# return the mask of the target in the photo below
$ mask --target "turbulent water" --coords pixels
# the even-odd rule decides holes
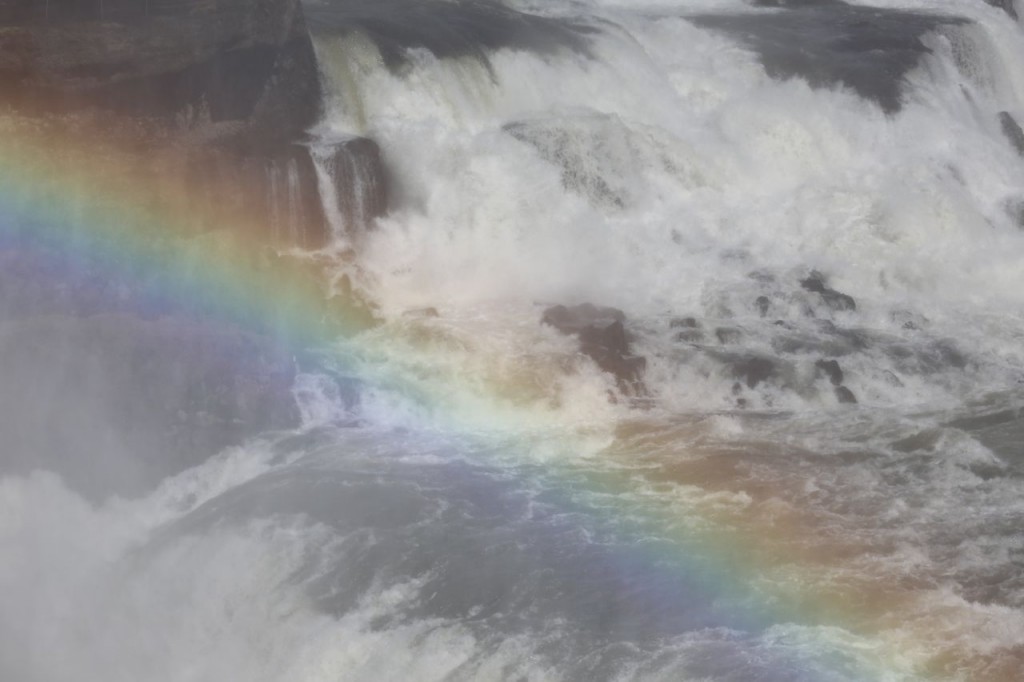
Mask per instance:
[[[361,400],[351,407],[321,375],[301,375],[295,389],[307,426],[224,452],[140,498],[89,503],[50,472],[0,479],[0,671],[4,680],[1024,680],[1024,139],[1013,121],[1024,121],[1024,28],[1006,11],[977,1],[745,3],[730,0],[553,0],[508,3],[319,0],[306,6],[330,100],[315,138],[366,136],[380,144],[391,187],[390,212],[365,230],[334,216],[339,267],[382,310],[385,325],[320,351],[330,369],[358,381]],[[632,351],[647,358],[642,390],[628,396],[567,337],[539,321],[545,307],[586,302],[624,310]]]

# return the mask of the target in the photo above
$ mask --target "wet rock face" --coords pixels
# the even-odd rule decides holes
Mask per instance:
[[[234,327],[180,318],[149,320],[118,314],[81,318],[55,316],[0,322],[0,366],[7,382],[21,387],[20,391],[0,391],[0,430],[4,441],[0,453],[0,471],[21,473],[38,468],[56,471],[70,486],[96,498],[114,493],[131,494],[142,492],[167,476],[197,465],[219,450],[265,430],[298,426],[299,413],[291,391],[296,369],[290,354],[267,338],[247,333]]]
[[[353,137],[337,141],[319,141],[314,151],[327,174],[335,195],[329,199],[335,201],[344,232],[351,235],[370,229],[376,219],[382,217],[388,211],[389,183],[387,171],[379,146],[371,138]]]
[[[174,128],[211,137],[234,136],[237,144],[259,149],[287,142],[316,122],[320,112],[321,94],[315,57],[298,0],[179,0],[76,2],[54,0],[50,2],[9,2],[0,7],[0,85],[7,101],[34,112],[61,113],[93,108],[122,115],[157,119]]]
[[[637,396],[646,394],[646,389],[643,385],[642,376],[646,366],[646,359],[631,354],[629,341],[624,326],[626,319],[623,311],[613,308],[596,306],[588,303],[570,307],[559,305],[544,310],[542,323],[553,327],[564,334],[577,336],[580,343],[580,351],[592,359],[602,370],[615,376],[620,390],[626,395]]]

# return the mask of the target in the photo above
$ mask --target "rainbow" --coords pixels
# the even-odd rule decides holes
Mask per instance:
[[[354,344],[373,343],[374,335],[361,342],[359,318],[331,292],[327,276],[328,254],[282,255],[259,239],[248,241],[262,217],[240,211],[210,215],[209,208],[194,205],[187,192],[169,189],[154,203],[153,174],[138,173],[138,157],[84,125],[44,129],[25,121],[0,121],[0,249],[40,253],[56,268],[93,268],[140,284],[144,304],[227,322],[281,339],[296,353],[332,348],[340,338]],[[730,628],[757,634],[782,623],[816,626],[841,640],[858,641],[859,656],[854,660],[822,642],[823,659],[816,661],[848,679],[880,680],[947,679],[1014,680],[1013,662],[1003,666],[946,642],[923,610],[909,611],[905,621],[892,612],[897,608],[916,609],[912,603],[895,606],[882,586],[837,586],[827,577],[829,561],[786,554],[787,539],[816,530],[812,519],[794,515],[789,521],[746,519],[743,527],[727,515],[690,504],[685,518],[671,495],[624,496],[623,492],[700,483],[696,474],[674,472],[649,457],[638,444],[656,432],[635,419],[632,433],[620,432],[614,443],[599,454],[614,466],[593,468],[565,462],[546,464],[568,507],[580,507],[579,490],[605,501],[586,510],[602,524],[631,539],[620,569],[627,572],[640,563],[667,583],[710,596]],[[397,386],[415,400],[430,403],[433,396],[418,382],[398,379]],[[395,376],[362,372],[361,382],[396,387]],[[223,225],[223,241],[196,233],[196,225]],[[580,444],[570,427],[559,435],[566,452],[578,451]],[[447,414],[442,424],[445,430],[460,429],[459,415]],[[504,432],[529,431],[530,424],[512,422]]]

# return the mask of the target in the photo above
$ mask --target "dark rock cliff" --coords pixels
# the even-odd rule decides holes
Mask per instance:
[[[129,116],[156,119],[173,128],[208,137],[232,137],[245,146],[266,146],[290,141],[315,122],[320,114],[321,95],[315,57],[298,0],[106,0],[102,2],[5,0],[0,6],[0,87],[5,102],[38,113],[61,113],[91,108]]]
[[[306,143],[306,132],[322,115],[319,72],[299,0],[0,0],[0,153],[31,162],[45,187],[22,190],[50,196],[68,222],[66,239],[47,242],[36,233],[33,215],[0,205],[0,449],[0,474],[42,468],[59,472],[69,485],[94,497],[137,493],[233,444],[269,430],[296,427],[301,419],[291,390],[303,347],[291,337],[289,312],[274,309],[272,291],[307,279],[313,303],[323,296],[316,262],[279,255],[280,247],[321,248],[330,238],[314,160]],[[241,282],[252,284],[252,316],[235,319],[197,304],[199,283],[183,281],[186,269],[169,262],[173,288],[132,261],[113,263],[84,247],[95,225],[71,217],[89,215],[91,201],[103,205],[106,222],[124,220],[138,249],[181,260],[199,249],[209,256],[201,262],[216,266],[221,253]],[[323,318],[344,314],[348,302],[323,299]]]

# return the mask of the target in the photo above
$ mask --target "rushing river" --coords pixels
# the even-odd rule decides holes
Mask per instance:
[[[329,100],[315,140],[369,137],[379,144],[392,187],[391,210],[370,229],[348,216],[332,215],[338,266],[379,307],[384,325],[319,347],[323,371],[301,374],[294,389],[306,426],[232,447],[137,496],[89,499],[46,470],[0,478],[0,678],[19,681],[670,680],[737,682],[959,680],[1007,682],[1024,679],[1024,138],[1024,29],[1007,11],[969,0],[743,3],[736,0],[524,0],[502,4],[424,0],[310,0],[306,8]],[[641,382],[626,389],[541,317],[550,306],[586,303],[622,310],[631,353],[646,360]],[[328,374],[350,377],[359,399],[339,395]]]

